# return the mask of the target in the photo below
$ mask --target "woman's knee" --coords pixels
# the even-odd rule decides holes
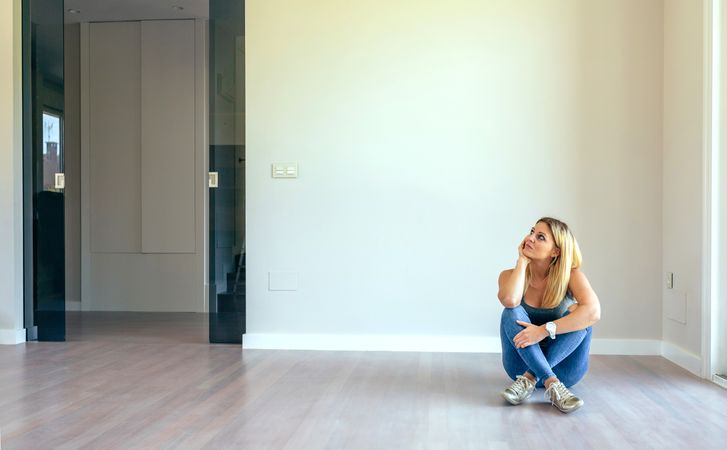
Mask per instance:
[[[507,337],[511,338],[522,330],[522,326],[516,323],[517,320],[530,322],[529,316],[521,306],[518,306],[514,308],[505,308],[502,313],[500,327],[501,337],[505,338]]]
[[[523,307],[519,305],[513,308],[504,308],[501,315],[501,322],[508,321],[523,320],[523,318],[530,320]]]

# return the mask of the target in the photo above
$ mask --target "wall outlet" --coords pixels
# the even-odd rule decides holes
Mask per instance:
[[[294,291],[298,290],[298,272],[290,271],[269,271],[269,285],[268,287],[269,291]]]
[[[678,290],[672,290],[665,295],[664,308],[663,312],[665,317],[681,324],[685,324],[687,323],[686,319],[688,296],[687,292],[682,292]]]
[[[666,275],[666,288],[669,289],[673,289],[673,273],[671,272],[667,272]]]

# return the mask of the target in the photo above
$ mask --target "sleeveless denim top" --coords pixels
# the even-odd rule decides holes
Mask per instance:
[[[530,318],[531,322],[535,325],[542,325],[550,321],[556,320],[564,316],[570,306],[576,303],[569,290],[567,291],[565,296],[558,306],[551,308],[535,308],[525,303],[524,294],[521,303],[522,306]]]

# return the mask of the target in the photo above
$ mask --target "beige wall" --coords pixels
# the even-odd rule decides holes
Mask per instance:
[[[547,214],[569,221],[580,241],[585,259],[584,269],[603,302],[603,319],[594,330],[597,338],[659,340],[661,335],[662,160],[662,2],[557,0],[428,2],[248,0],[247,7],[246,55],[247,59],[248,331],[253,337],[311,333],[360,335],[480,336],[497,338],[500,309],[496,296],[498,272],[515,264],[516,245],[539,216]],[[268,271],[298,272],[297,291],[268,291]],[[298,161],[301,175],[292,181],[271,179],[270,164],[277,161]]]
[[[702,1],[666,0],[664,4],[664,55],[663,86],[664,105],[663,109],[664,131],[663,158],[663,212],[662,216],[663,234],[663,272],[674,272],[674,289],[666,289],[664,282],[659,284],[664,303],[663,338],[666,343],[676,345],[677,351],[674,357],[693,369],[699,370],[701,346],[703,223],[703,128],[704,124],[703,103],[703,63],[704,33]]]
[[[20,0],[0,2],[0,212],[0,291],[0,344],[10,344],[24,340],[23,322],[22,275],[22,172],[21,81],[20,63],[21,59]]]

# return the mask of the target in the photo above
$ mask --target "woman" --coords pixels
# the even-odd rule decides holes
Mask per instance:
[[[515,268],[503,271],[499,277],[498,299],[505,308],[501,320],[501,335],[504,369],[514,381],[502,394],[509,403],[517,405],[528,399],[536,387],[546,387],[545,396],[557,408],[566,414],[583,406],[583,401],[571,393],[568,388],[580,381],[587,371],[592,325],[600,319],[600,302],[584,274],[580,271],[581,253],[576,240],[566,224],[553,218],[545,217],[539,220],[518,247],[518,258]]]

